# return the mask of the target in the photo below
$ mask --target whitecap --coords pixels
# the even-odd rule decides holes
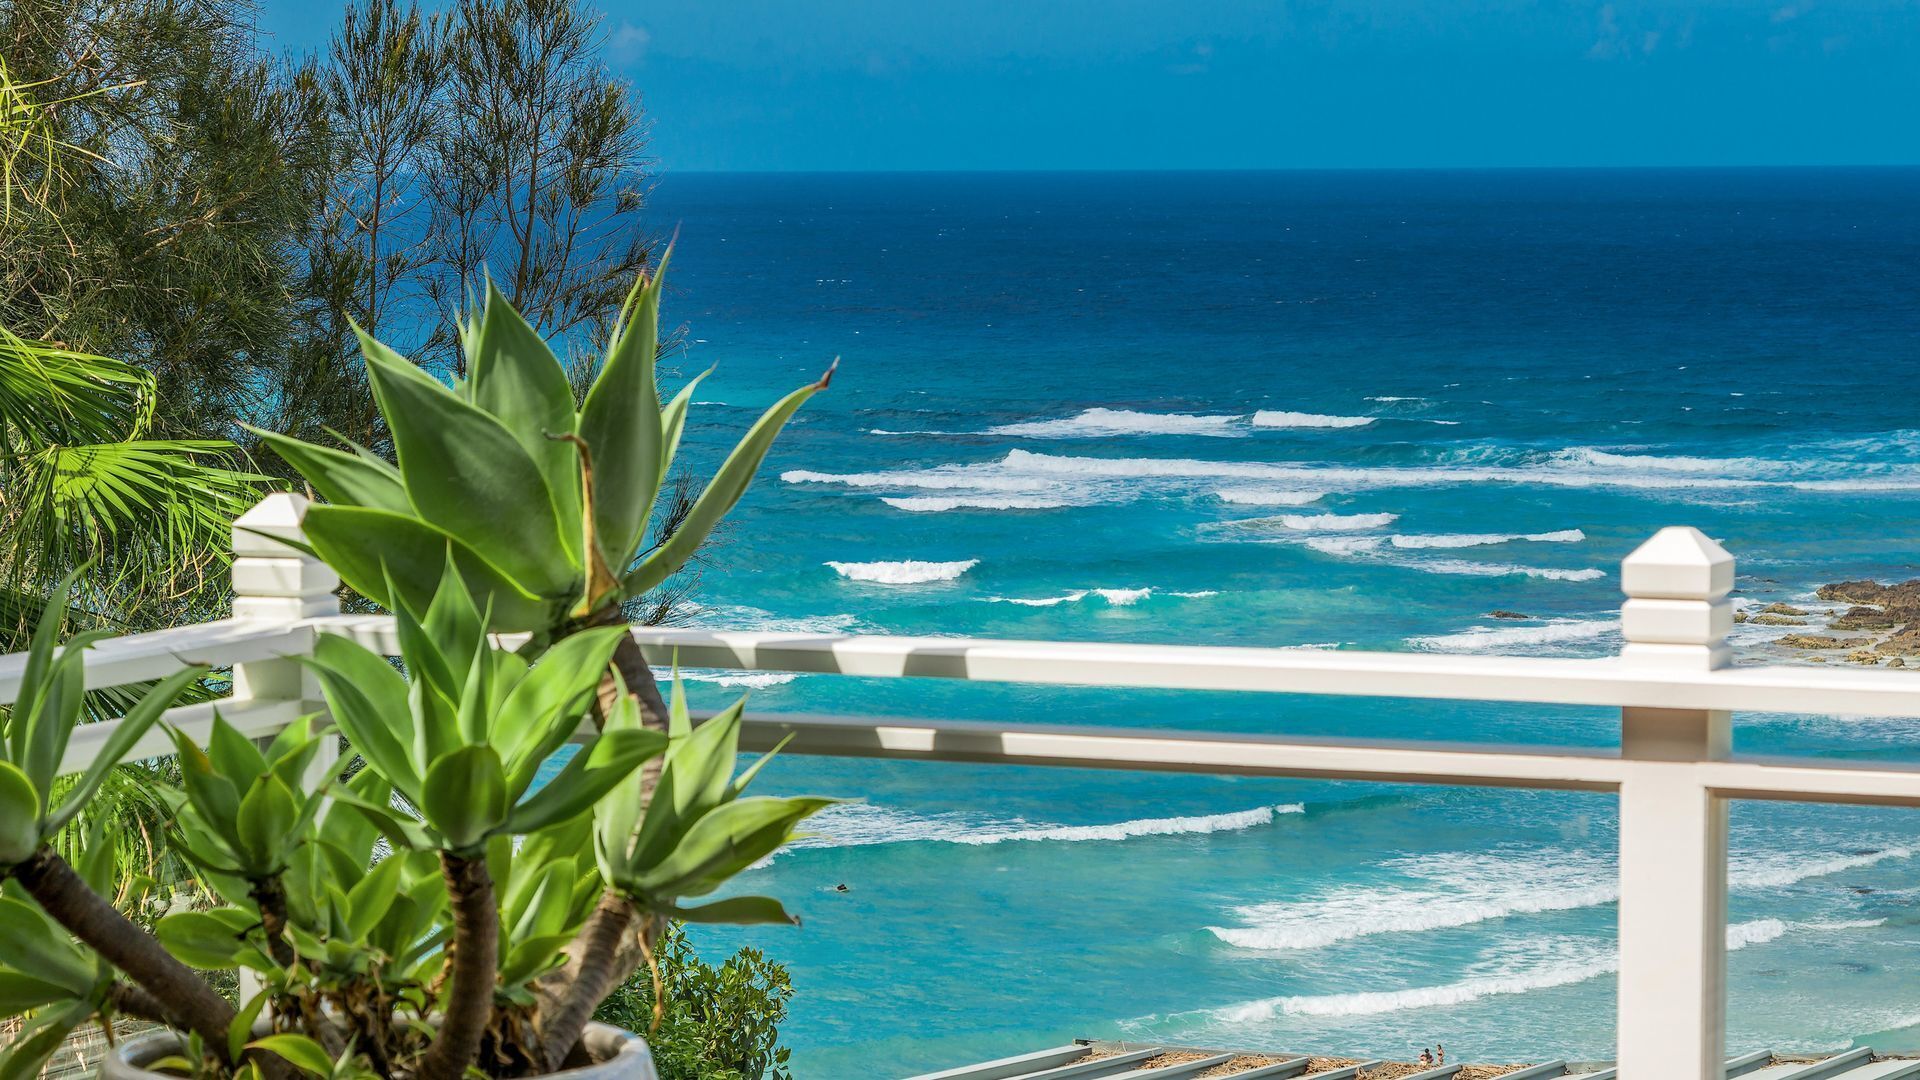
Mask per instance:
[[[1274,522],[1287,529],[1297,531],[1358,531],[1382,528],[1398,520],[1398,515],[1390,513],[1357,514],[1345,515],[1327,513],[1314,515],[1283,515],[1273,518],[1255,519],[1237,524],[1249,526]]]
[[[1045,496],[994,495],[972,495],[968,496],[928,496],[882,497],[882,502],[897,509],[912,512],[942,512],[964,509],[993,510],[1038,510],[1063,508],[1074,504],[1065,499]]]
[[[867,562],[849,562],[829,561],[825,564],[845,579],[858,582],[893,585],[918,584],[955,580],[978,564],[978,559],[937,562],[913,560]]]
[[[766,689],[787,684],[799,678],[799,673],[787,672],[747,672],[683,670],[679,676],[688,681],[708,683],[724,687],[738,687],[752,689]]]
[[[829,808],[809,821],[811,836],[793,845],[796,849],[920,842],[937,842],[977,847],[1012,842],[1061,842],[1122,841],[1138,837],[1196,835],[1241,831],[1271,824],[1280,816],[1304,813],[1304,804],[1280,804],[1214,814],[1137,819],[1105,824],[1079,824],[1035,823],[1018,820],[984,820],[962,813],[919,814],[887,807],[858,803]]]
[[[1539,954],[1518,965],[1498,960],[1477,966],[1488,969],[1449,984],[1381,991],[1275,997],[1251,1001],[1189,1015],[1207,1024],[1235,1026],[1270,1021],[1283,1015],[1331,1018],[1371,1015],[1465,1004],[1491,996],[1521,994],[1577,984],[1618,972],[1618,955],[1610,945],[1579,938],[1561,937],[1535,941],[1527,952]],[[1775,941],[1796,927],[1775,918],[1728,925],[1726,932],[1727,949],[1736,950]]]
[[[988,428],[983,434],[1035,438],[1095,438],[1142,435],[1179,435],[1221,437],[1242,437],[1247,434],[1242,424],[1242,415],[1210,415],[1154,413],[1095,407],[1070,417],[1006,424]]]
[[[1131,606],[1152,596],[1156,590],[1150,587],[1137,588],[1097,588],[1072,590],[1059,596],[1031,598],[995,596],[980,598],[983,602],[1011,604],[1032,607],[1053,607],[1063,604],[1080,602],[1094,596],[1111,606]],[[1218,595],[1212,591],[1178,592],[1170,594],[1178,597],[1193,598]]]
[[[1252,422],[1255,427],[1267,428],[1322,429],[1354,428],[1373,424],[1376,418],[1368,416],[1344,416],[1285,411],[1260,410],[1253,414]]]
[[[1325,497],[1327,493],[1316,491],[1284,490],[1253,488],[1224,488],[1213,492],[1219,499],[1230,504],[1262,506],[1297,506],[1309,504]]]
[[[1578,528],[1536,533],[1513,533],[1394,535],[1387,539],[1393,547],[1409,549],[1451,549],[1499,545],[1520,542],[1551,543],[1581,543],[1588,537]]]
[[[1432,651],[1455,653],[1521,653],[1552,651],[1557,647],[1603,639],[1620,633],[1620,623],[1616,617],[1602,619],[1553,618],[1532,624],[1482,625],[1449,634],[1412,637],[1406,640],[1411,647]]]
[[[1341,886],[1304,899],[1247,904],[1233,909],[1240,926],[1207,926],[1208,933],[1230,946],[1257,951],[1286,951],[1320,948],[1345,941],[1385,934],[1419,933],[1463,927],[1505,918],[1598,907],[1618,901],[1620,893],[1615,862],[1592,854],[1551,849],[1519,856],[1458,852],[1390,860],[1383,868],[1431,886]],[[1913,855],[1913,849],[1897,846],[1859,854],[1821,859],[1788,853],[1738,859],[1729,871],[1729,887],[1739,890],[1769,890]]]
[[[1445,559],[1441,560],[1409,560],[1399,564],[1428,573],[1452,575],[1483,576],[1513,576],[1520,575],[1547,580],[1574,582],[1597,580],[1607,576],[1606,571],[1594,568],[1568,569],[1536,567],[1516,564],[1470,562],[1465,560]]]

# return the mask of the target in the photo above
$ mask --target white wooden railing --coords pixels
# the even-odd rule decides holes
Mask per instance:
[[[701,667],[1049,684],[1599,705],[1623,710],[1618,751],[1225,735],[1205,733],[817,716],[750,716],[744,738],[748,749],[763,749],[792,734],[788,752],[842,756],[1617,792],[1620,801],[1618,1057],[1627,1080],[1720,1078],[1724,1044],[1727,802],[1730,798],[1920,806],[1920,768],[1746,757],[1731,752],[1732,710],[1920,717],[1920,673],[1797,666],[1731,666],[1733,560],[1717,543],[1691,528],[1668,528],[1624,560],[1623,650],[1617,657],[1588,660],[661,629],[634,631],[651,660]],[[324,704],[297,660],[320,634],[343,634],[390,654],[397,650],[390,619],[340,615],[329,568],[270,538],[297,536],[305,500],[278,493],[236,522],[233,618],[102,643],[87,662],[89,687],[149,680],[192,661],[234,668],[232,698],[217,703],[225,719],[261,737]],[[80,729],[68,753],[67,768],[89,764],[109,727],[104,723]],[[0,656],[0,703],[15,699],[24,657]],[[188,731],[204,730],[214,705],[175,708],[168,719]],[[135,747],[135,756],[164,754],[169,744],[158,732]]]

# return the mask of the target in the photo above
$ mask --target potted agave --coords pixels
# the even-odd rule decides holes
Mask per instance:
[[[162,917],[149,933],[116,910],[105,857],[70,866],[47,845],[199,671],[183,671],[151,688],[126,714],[90,770],[76,781],[55,775],[82,706],[84,636],[59,646],[57,604],[36,633],[0,749],[0,1015],[28,1018],[0,1062],[0,1080],[30,1077],[72,1029],[95,1018],[140,1017],[168,1030],[119,1045],[105,1069],[117,1078],[152,1073],[260,1080],[452,1080],[590,1072],[634,1080],[654,1077],[643,1039],[589,1022],[596,1005],[631,974],[653,965],[652,949],[667,920],[749,923],[793,921],[775,899],[745,896],[703,901],[736,874],[779,848],[827,799],[744,796],[758,764],[735,776],[741,704],[694,726],[677,685],[670,704],[627,630],[620,608],[678,571],[742,494],[782,425],[827,379],[792,392],[766,411],[666,536],[649,527],[681,434],[692,386],[662,406],[654,378],[660,275],[639,281],[616,322],[604,364],[577,406],[563,368],[540,336],[491,288],[482,314],[460,329],[470,376],[448,387],[371,338],[362,337],[371,385],[393,435],[396,463],[355,445],[335,449],[259,432],[327,501],[308,510],[303,531],[347,584],[393,611],[403,670],[344,637],[321,635],[307,663],[329,710],[284,729],[264,749],[216,717],[205,746],[175,731],[182,776],[170,846],[199,872],[215,902]],[[312,779],[319,740],[344,737],[360,768]],[[201,973],[235,968],[260,989],[230,1002]],[[544,784],[540,772],[585,724],[594,737]],[[525,633],[512,652],[495,635]]]

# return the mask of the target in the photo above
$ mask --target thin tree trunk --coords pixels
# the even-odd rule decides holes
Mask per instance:
[[[559,1071],[599,1004],[626,975],[618,969],[621,949],[636,913],[631,903],[612,889],[603,893],[600,903],[570,947],[570,958],[559,981],[560,991],[542,1020],[540,1051],[547,1072]]]
[[[570,959],[567,967],[541,980],[536,989],[541,1017],[541,1051],[550,1070],[559,1068],[576,1044],[595,1010],[606,994],[633,974],[644,957],[630,930],[637,914],[631,904],[609,891],[568,948]],[[619,682],[610,673],[602,679],[595,711],[596,720],[607,715],[617,702],[621,680],[637,704],[644,727],[664,733],[669,729],[669,711],[656,679],[639,646],[628,635],[621,638],[612,655],[612,668],[619,673]],[[657,755],[642,764],[639,779],[643,807],[649,803],[658,783],[665,759]],[[612,625],[623,619],[618,605],[611,605],[594,614],[582,627]],[[640,932],[652,933],[652,920],[646,920]]]
[[[272,960],[283,967],[292,965],[298,959],[294,948],[286,937],[288,918],[287,900],[284,885],[278,876],[257,880],[251,884],[250,893],[260,910],[262,928]]]
[[[14,869],[14,876],[49,915],[137,984],[146,997],[128,999],[144,1006],[151,1001],[169,1025],[199,1034],[210,1049],[225,1059],[228,1031],[236,1011],[205,980],[166,951],[153,936],[128,920],[105,899],[91,889],[61,857],[44,847]]]
[[[491,1018],[498,963],[498,914],[493,885],[483,856],[473,858],[442,851],[441,860],[453,916],[454,936],[450,944],[448,991],[441,1024],[415,1071],[417,1080],[462,1080],[468,1066],[476,1062]]]

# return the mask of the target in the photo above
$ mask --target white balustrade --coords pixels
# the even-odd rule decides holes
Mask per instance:
[[[1620,801],[1620,951],[1618,1055],[1627,1080],[1706,1080],[1720,1077],[1724,1048],[1727,801],[1733,798],[1920,806],[1920,768],[1825,761],[1746,759],[1732,753],[1730,714],[1736,710],[1920,717],[1920,673],[1810,666],[1733,665],[1726,638],[1732,624],[1733,558],[1694,528],[1667,528],[1628,557],[1622,566],[1624,647],[1618,657],[1580,660],[1534,658],[636,628],[634,635],[652,661],[702,667],[1030,683],[1610,706],[1623,710],[1618,751],[1463,744],[1403,743],[886,718],[767,715],[748,718],[742,741],[752,750],[794,736],[788,752],[844,756],[1616,792]],[[280,540],[298,540],[305,499],[277,493],[235,522],[234,618],[103,643],[89,654],[89,687],[144,681],[195,661],[233,668],[234,693],[218,703],[174,708],[168,718],[190,732],[203,730],[215,708],[252,737],[269,737],[295,717],[324,708],[311,677],[297,663],[319,634],[342,634],[390,654],[398,649],[390,618],[339,615],[332,570]],[[78,730],[63,765],[76,770],[91,762],[110,724]],[[17,696],[24,656],[0,656],[0,703]],[[135,747],[135,757],[163,754],[169,744],[158,732]]]

